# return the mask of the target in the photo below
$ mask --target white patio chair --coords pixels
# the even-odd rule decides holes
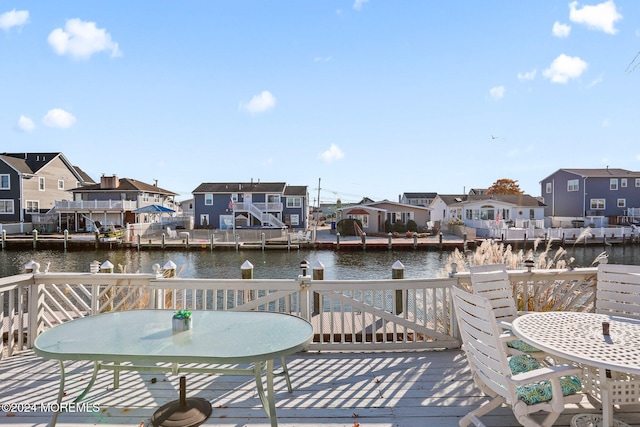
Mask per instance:
[[[568,365],[545,366],[535,359],[527,355],[508,356],[506,346],[500,337],[503,333],[496,320],[493,307],[488,299],[454,287],[452,290],[455,310],[463,345],[476,386],[492,399],[460,419],[459,426],[464,427],[472,423],[477,426],[484,426],[479,418],[503,404],[509,405],[519,423],[525,426],[552,426],[564,409],[566,404],[581,402],[580,381],[577,376],[582,372],[580,368]],[[540,424],[529,415],[538,412],[549,412]]]
[[[636,319],[640,319],[640,266],[628,265],[613,265],[600,263],[598,267],[596,290],[595,311],[597,313]],[[640,404],[640,377],[622,372],[608,372],[607,385],[612,405]],[[602,403],[601,380],[598,369],[584,366],[583,381],[585,390],[598,401]]]
[[[169,238],[170,239],[177,239],[177,233],[176,231],[171,229],[170,227],[166,227],[166,231]]]
[[[474,266],[470,267],[470,275],[473,293],[489,299],[494,311],[494,315],[497,320],[500,327],[507,331],[511,331],[511,322],[520,314],[513,295],[513,291],[507,270],[505,264],[494,264],[490,265]],[[507,346],[512,349],[512,353],[519,354],[525,353],[530,354],[539,360],[543,360],[547,357],[546,353],[532,346],[521,341],[511,334],[504,337],[507,342]]]

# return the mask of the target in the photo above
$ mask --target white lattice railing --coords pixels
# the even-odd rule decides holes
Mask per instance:
[[[81,273],[49,273],[24,274],[0,279],[0,292],[3,341],[3,357],[11,354],[14,348],[30,347],[38,334],[47,328],[81,317],[102,312],[147,308],[206,310],[258,310],[287,313],[307,319],[314,325],[315,337],[310,350],[389,350],[457,347],[459,343],[450,297],[450,286],[468,287],[469,273],[457,273],[451,278],[372,280],[313,280],[308,276],[300,276],[296,279],[266,280],[193,279],[165,278],[151,274]],[[515,295],[521,310],[553,310],[593,311],[597,268],[570,270],[509,271]]]

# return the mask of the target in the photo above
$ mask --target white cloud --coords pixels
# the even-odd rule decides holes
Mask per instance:
[[[319,157],[327,163],[330,163],[336,160],[341,160],[344,156],[344,154],[340,148],[334,144],[331,144],[330,148],[327,150],[321,153]]]
[[[332,60],[332,58],[331,56],[327,56],[325,57],[315,57],[313,61],[317,63],[320,62],[328,62]]]
[[[240,109],[245,110],[251,113],[261,113],[269,110],[275,107],[276,101],[274,96],[268,91],[263,91],[258,95],[254,96],[248,103],[244,104],[240,103]]]
[[[587,63],[578,57],[571,57],[564,54],[561,54],[553,61],[549,68],[543,71],[543,75],[554,83],[567,83],[569,79],[578,78],[588,67]]]
[[[104,29],[97,28],[95,22],[87,22],[76,18],[67,20],[64,30],[60,28],[53,30],[48,37],[48,42],[56,53],[60,55],[68,55],[75,59],[89,59],[93,54],[104,51],[111,51],[111,58],[122,56],[118,44],[111,39],[111,35]]]
[[[578,2],[574,1],[569,4],[570,12],[569,18],[573,22],[587,25],[588,29],[599,30],[609,34],[616,34],[618,30],[613,25],[622,18],[622,14],[618,13],[615,3],[611,0],[607,1],[596,5],[586,5],[578,10]]]
[[[359,11],[362,9],[363,4],[368,2],[370,0],[355,0],[353,5],[353,9]]]
[[[553,35],[560,38],[564,38],[569,36],[571,30],[571,26],[564,24],[562,24],[556,21],[553,26],[552,31]]]
[[[14,9],[0,15],[0,28],[6,31],[10,31],[12,27],[20,27],[27,23],[29,16],[29,12],[25,10],[17,11]]]
[[[494,99],[500,99],[504,97],[505,90],[505,86],[497,86],[492,88],[491,88],[489,92],[491,97]]]
[[[526,72],[522,73],[518,73],[517,78],[522,81],[535,79],[535,78],[537,74],[537,69],[533,69],[533,70]]]
[[[30,132],[34,130],[35,129],[35,125],[32,119],[23,115],[21,115],[18,120],[17,124],[17,128],[22,131],[25,132]]]
[[[70,113],[62,109],[58,108],[53,109],[49,110],[43,119],[43,124],[48,127],[65,129],[70,127],[76,122],[76,118]]]

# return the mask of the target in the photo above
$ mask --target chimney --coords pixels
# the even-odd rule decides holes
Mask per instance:
[[[119,179],[116,175],[108,176],[102,175],[100,181],[100,189],[115,189],[119,187]]]

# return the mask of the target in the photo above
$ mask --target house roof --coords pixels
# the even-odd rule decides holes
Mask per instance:
[[[192,191],[193,194],[200,193],[220,193],[224,194],[235,193],[283,193],[287,185],[283,182],[258,182],[237,182],[215,183],[201,183],[197,188]]]
[[[345,213],[345,214],[350,215],[368,215],[371,213],[361,208],[354,208],[346,212]]]
[[[101,193],[129,191],[145,192],[158,194],[171,195],[176,195],[178,194],[154,185],[145,183],[131,178],[120,178],[118,187],[114,188],[101,188],[101,184],[95,184],[87,185],[70,190],[68,190],[74,193],[79,193],[96,192]]]
[[[380,201],[361,204],[366,207],[384,205],[382,204],[389,205],[393,205],[412,209],[419,210],[428,210],[428,211],[432,210],[431,208],[423,206],[409,204],[390,201],[388,200],[382,200],[384,201]]]
[[[593,178],[597,177],[604,178],[618,178],[631,177],[635,178],[640,177],[640,172],[637,172],[619,168],[599,168],[595,169],[583,168],[562,168],[543,179],[543,181],[554,175],[558,172],[562,171],[574,174],[584,178]]]
[[[77,166],[73,166],[73,167],[77,173],[82,179],[83,180],[85,185],[90,184],[94,184],[97,182],[94,180],[85,172],[79,167]]]
[[[284,195],[289,196],[306,196],[307,194],[307,186],[287,186],[284,191]]]
[[[437,194],[437,192],[406,192],[402,194],[407,198],[434,198]]]
[[[71,172],[75,174],[78,180],[84,182],[94,182],[86,173],[82,172],[79,168],[72,165],[61,152],[38,152],[36,153],[4,153],[0,154],[0,158],[17,171],[22,174],[36,174],[53,160],[59,158],[68,167]]]
[[[545,205],[542,201],[532,196],[525,194],[493,194],[471,195],[443,195],[439,194],[438,197],[443,200],[444,203],[450,206],[458,204],[464,204],[481,201],[497,201],[514,205],[515,206],[540,207]]]

